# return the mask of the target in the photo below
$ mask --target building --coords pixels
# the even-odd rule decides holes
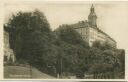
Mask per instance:
[[[13,51],[10,47],[9,40],[9,34],[4,28],[4,61],[5,63],[10,62],[15,62],[15,56]]]
[[[84,40],[88,43],[89,43],[90,46],[92,46],[93,42],[98,41],[102,42],[100,43],[105,43],[106,42],[110,44],[111,46],[116,48],[116,41],[113,39],[107,34],[100,29],[98,28],[97,23],[97,18],[93,4],[90,9],[90,13],[88,17],[88,20],[83,21],[79,21],[79,22],[75,24],[71,24],[70,26],[74,28],[78,33],[80,33]]]

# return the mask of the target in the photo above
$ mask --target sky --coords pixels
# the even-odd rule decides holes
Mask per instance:
[[[87,20],[88,16],[90,12],[90,8],[92,3],[94,4],[96,14],[98,18],[97,17],[97,22],[98,28],[99,28],[105,32],[114,39],[116,40],[118,48],[128,50],[128,37],[127,39],[128,31],[128,2],[121,3],[115,2],[117,3],[109,2],[105,2],[107,3],[101,2],[94,2],[96,3],[90,2],[31,2],[27,1],[29,2],[17,3],[10,3],[12,2],[6,3],[4,5],[4,23],[6,23],[11,16],[11,15],[17,13],[15,12],[21,11],[25,12],[28,11],[32,11],[36,9],[37,9],[44,13],[46,17],[49,22],[52,29],[53,30],[59,27],[59,25],[66,24],[73,24],[79,22],[77,21]]]

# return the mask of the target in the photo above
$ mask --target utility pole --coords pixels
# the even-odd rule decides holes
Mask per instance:
[[[60,63],[61,61],[61,79],[62,77],[62,56],[61,59]]]
[[[30,78],[32,78],[32,68],[31,64],[29,64],[30,66]]]

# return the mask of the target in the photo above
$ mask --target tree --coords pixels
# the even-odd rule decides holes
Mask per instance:
[[[57,30],[56,28],[55,32],[57,36],[58,41],[61,41],[59,42],[61,43],[56,45],[60,46],[63,51],[63,55],[61,56],[63,60],[62,59],[63,63],[63,71],[66,72],[72,73],[74,74],[78,73],[82,75],[83,75],[85,71],[87,68],[86,62],[88,58],[85,56],[88,56],[89,51],[88,53],[89,46],[82,38],[82,37],[78,32],[73,29],[74,28],[68,25],[64,25],[60,26]]]
[[[115,52],[109,49],[107,50],[103,50],[105,51],[98,49],[100,48],[92,47],[90,50],[90,61],[91,59],[90,64],[89,70],[91,74],[92,72],[94,76],[94,78],[114,78],[114,74],[115,76],[114,71],[118,68],[119,64],[117,57],[115,56]],[[113,76],[111,76],[112,74]]]
[[[73,28],[72,26],[68,25],[63,25],[61,26],[57,29],[55,31],[57,35],[58,38],[63,41],[70,44],[74,45],[78,45],[79,47],[79,45],[84,47],[89,48],[89,44],[85,42],[80,34],[74,29]]]
[[[92,43],[94,44],[91,46],[99,49],[102,49],[102,46],[100,41],[96,41]]]
[[[10,40],[9,38],[11,48],[13,49],[16,54],[17,61],[18,60],[20,60],[25,61],[36,66],[41,66],[37,68],[42,68],[40,67],[45,66],[46,68],[48,57],[52,57],[52,55],[53,51],[55,53],[57,52],[55,48],[54,47],[53,49],[54,45],[52,45],[54,37],[52,34],[53,33],[50,28],[50,26],[46,18],[43,13],[37,10],[33,11],[35,12],[19,12],[15,15],[14,15],[9,19],[8,23],[3,26],[8,29],[9,33]],[[49,56],[50,54],[51,56]],[[53,48],[50,48],[51,47]]]
[[[95,42],[94,40],[92,47],[93,47],[103,50],[108,50],[106,49],[113,50],[114,49],[111,44],[110,44],[106,41],[101,43],[101,41],[96,40]]]
[[[119,63],[118,71],[120,78],[124,78],[125,74],[125,50],[123,49],[116,49],[115,52],[115,56],[116,56]]]

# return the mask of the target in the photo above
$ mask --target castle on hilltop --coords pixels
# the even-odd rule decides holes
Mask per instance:
[[[112,46],[112,47],[116,48],[116,41],[107,34],[100,29],[98,28],[97,23],[97,16],[95,12],[94,6],[92,5],[90,9],[90,13],[88,17],[88,20],[82,21],[78,21],[80,22],[73,24],[68,25],[72,27],[79,33],[80,33],[80,34],[85,41],[90,45],[88,46],[92,46],[93,42],[98,41],[102,42],[100,43],[105,43],[106,42]]]

